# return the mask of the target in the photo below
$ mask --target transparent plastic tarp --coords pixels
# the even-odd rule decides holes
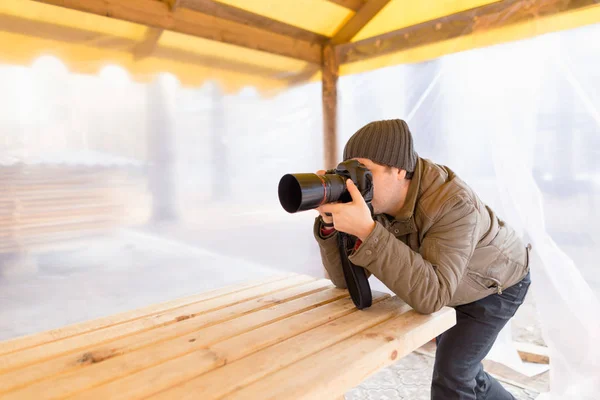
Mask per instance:
[[[421,156],[449,166],[533,246],[531,297],[537,311],[530,316],[539,319],[544,340],[550,351],[550,399],[594,399],[600,389],[600,347],[596,344],[600,334],[600,283],[597,262],[600,257],[599,213],[600,195],[600,97],[595,89],[600,83],[600,25],[542,36],[534,39],[451,55],[432,61],[414,65],[395,67],[343,79],[340,88],[342,101],[340,148],[356,129],[371,120],[405,117],[414,135],[416,149]],[[501,361],[524,373],[539,372],[540,366],[527,369],[520,361],[510,343],[511,333],[504,331],[489,358]]]
[[[169,74],[160,75],[150,84],[135,83],[121,67],[109,66],[97,76],[70,73],[58,59],[44,55],[30,67],[1,65],[0,70],[0,130],[1,220],[0,339],[8,339],[199,292],[237,282],[260,279],[284,271],[301,271],[322,277],[314,240],[305,232],[308,215],[291,216],[281,210],[277,196],[278,175],[287,169],[315,171],[321,167],[322,153],[320,85],[312,85],[271,98],[261,97],[250,87],[234,95],[226,95],[212,81],[199,88],[184,88]]]
[[[202,87],[183,87],[172,74],[160,74],[151,83],[136,83],[120,66],[106,66],[97,76],[71,73],[58,58],[42,56],[30,66],[1,65],[0,74],[0,340],[8,339],[282,272],[298,272],[321,278],[324,274],[311,227],[316,211],[287,214],[279,204],[276,187],[283,173],[314,172],[323,168],[323,122],[320,83],[305,84],[272,96],[263,96],[250,86],[237,93],[225,93],[217,82],[207,81]],[[600,335],[600,279],[596,262],[600,257],[600,93],[600,26],[594,25],[523,41],[463,52],[421,63],[397,66],[339,79],[338,155],[351,134],[363,125],[376,119],[403,118],[410,124],[418,154],[455,170],[499,215],[533,245],[530,317],[539,322],[543,340],[550,350],[550,399],[594,399],[600,390],[600,349],[595,343]],[[527,373],[510,344],[510,330],[505,331],[491,357]],[[373,290],[390,290],[372,278]]]

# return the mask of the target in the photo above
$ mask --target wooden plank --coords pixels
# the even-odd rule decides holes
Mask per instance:
[[[135,204],[132,200],[142,200],[133,194],[133,198],[125,199],[123,203],[117,201],[110,203],[88,203],[90,204],[81,203],[73,206],[70,213],[62,203],[56,207],[48,207],[47,213],[43,206],[27,209],[23,209],[16,207],[12,210],[0,209],[0,225],[4,224],[8,225],[24,223],[40,223],[46,221],[69,219],[73,219],[92,216],[106,216],[121,215],[125,210],[129,211],[129,207],[138,208],[140,204]]]
[[[247,313],[269,306],[273,302],[295,296],[300,296],[315,290],[315,283],[313,278],[299,275],[248,289],[228,295],[181,307],[177,309],[96,330],[80,335],[74,336],[49,343],[40,348],[36,347],[22,350],[0,356],[0,372],[21,367],[55,357],[61,354],[92,346],[115,339],[151,330],[150,335],[155,339],[160,338],[160,333],[154,328],[167,327],[176,323],[175,331],[181,330],[188,326],[187,319],[197,325],[204,326],[228,320]],[[317,289],[323,285],[317,285]]]
[[[8,228],[8,232],[0,229],[0,239],[10,236],[15,235],[32,237],[44,234],[49,232],[71,230],[87,229],[91,226],[101,225],[112,221],[108,217],[92,215],[87,217],[76,218],[71,220],[63,219],[53,219],[43,222],[31,221],[33,222],[23,221]]]
[[[248,385],[296,362],[319,352],[367,329],[401,314],[411,309],[407,305],[396,297],[392,297],[374,305],[368,309],[357,311],[280,342],[244,358],[236,356],[244,348],[251,345],[251,336],[244,338],[239,338],[236,343],[231,343],[222,342],[209,348],[221,357],[227,359],[226,365],[201,375],[203,371],[199,371],[197,378],[152,396],[153,399],[191,399],[200,394],[202,398],[207,400],[226,397],[237,388]],[[325,398],[320,395],[314,398]],[[263,398],[263,394],[255,398]]]
[[[87,198],[82,196],[83,197],[61,197],[41,199],[41,198],[24,201],[17,199],[13,202],[0,200],[0,209],[3,214],[17,211],[21,213],[26,213],[32,211],[37,211],[41,209],[58,210],[63,210],[69,207],[91,207],[112,205],[117,204],[117,199],[105,197],[93,197]]]
[[[105,221],[103,222],[98,222],[94,224],[74,226],[72,225],[66,225],[59,229],[58,228],[50,231],[42,232],[25,233],[20,235],[16,234],[10,237],[3,238],[0,242],[5,242],[7,243],[16,242],[25,244],[30,242],[33,243],[39,243],[43,242],[50,237],[63,237],[71,235],[80,235],[95,232],[105,231],[116,227],[116,221]],[[4,248],[3,244],[0,248]]]
[[[521,374],[502,364],[490,360],[484,359],[482,363],[483,363],[485,371],[500,381],[525,389],[540,393],[549,391],[548,378],[549,370],[541,374],[531,377]],[[435,359],[436,346],[435,342],[430,342],[417,349],[415,352]]]
[[[60,189],[89,188],[109,188],[115,186],[119,186],[128,183],[124,180],[120,179],[106,179],[102,178],[92,179],[88,178],[76,179],[62,179],[54,177],[47,177],[44,182],[41,177],[40,180],[34,180],[18,179],[6,180],[6,189],[17,192],[24,191],[29,191],[39,189],[43,189],[56,188]]]
[[[539,393],[541,393],[549,391],[549,370],[541,374],[530,377],[517,372],[511,368],[491,360],[486,360],[484,359],[482,363],[486,372],[500,381],[521,388]]]
[[[302,60],[314,63],[321,64],[321,45],[292,38],[235,22],[221,19],[179,7],[171,12],[167,4],[153,0],[130,0],[126,2],[118,0],[34,0],[44,3],[73,9],[145,25],[159,29],[163,29],[258,50]]]
[[[261,324],[261,317],[289,311],[293,307],[304,306],[316,301],[327,301],[345,296],[344,291],[325,290],[332,286],[323,279],[223,309],[198,317],[180,319],[176,324],[170,324],[153,330],[141,332],[104,343],[91,343],[79,349],[74,349],[56,357],[22,368],[13,369],[0,375],[0,393],[14,390],[37,381],[43,381],[38,385],[26,390],[37,390],[48,383],[48,379],[59,374],[70,373],[69,376],[81,374],[77,371],[92,365],[101,365],[100,369],[105,368],[107,359],[123,356],[130,353],[141,354],[134,351],[147,347],[146,351],[150,351],[186,341],[190,338],[182,339],[183,335],[200,335],[201,339],[194,346],[204,344],[203,340],[214,340]],[[272,308],[272,304],[282,304],[282,307],[270,314],[260,313],[261,310]],[[97,376],[97,379],[106,378],[105,374]],[[175,357],[174,353],[168,353]]]
[[[102,357],[96,361],[86,362],[83,368],[70,372],[63,373],[51,379],[46,379],[18,390],[2,394],[2,399],[34,398],[42,393],[51,398],[68,396],[111,381],[190,353],[200,350],[200,352],[193,355],[200,365],[204,359],[209,364],[218,360],[215,354],[205,348],[211,344],[290,316],[348,296],[347,291],[334,288],[327,281],[319,280],[311,284],[331,287],[299,298],[284,296],[275,298],[257,312],[209,326],[203,326],[191,331],[178,329],[177,336],[168,340],[158,341],[148,332],[130,338],[129,348],[125,349],[118,346],[118,353],[114,354],[114,343],[107,349],[96,349],[92,352]],[[155,331],[163,338],[162,332],[183,326],[193,319],[183,321],[175,327],[170,326]],[[140,347],[139,342],[140,338],[154,342],[153,346]]]
[[[300,40],[323,45],[329,38],[323,35],[291,25],[236,7],[226,4],[211,0],[181,0],[180,7],[189,9],[222,19],[239,23]]]
[[[329,1],[354,11],[358,11],[364,4],[366,0],[327,0]]]
[[[228,394],[227,399],[246,399],[251,398],[272,399],[299,399],[332,398],[339,396],[376,372],[408,354],[455,324],[455,311],[451,308],[445,308],[430,315],[419,314],[413,310],[404,313],[397,317],[362,332],[299,361],[239,390]],[[313,366],[320,365],[319,369]]]
[[[339,45],[337,49],[339,53],[340,63],[350,63],[405,50],[482,31],[486,31],[530,20],[573,10],[597,4],[597,0],[535,0],[531,1],[513,0],[506,0],[475,8],[377,36],[352,43]]]
[[[542,364],[549,364],[549,352],[547,347],[535,345],[535,344],[519,342],[513,342],[522,360],[528,362]]]
[[[121,186],[126,186],[127,182],[120,180],[99,180],[95,181],[91,180],[79,181],[64,181],[56,179],[49,179],[45,182],[23,181],[14,181],[7,184],[6,189],[12,193],[17,193],[41,191],[69,190],[74,191],[81,191],[91,189],[120,189]]]
[[[0,234],[0,242],[5,241],[9,242],[11,240],[25,241],[30,240],[42,240],[49,235],[62,234],[70,232],[89,232],[91,231],[108,229],[117,225],[116,220],[112,221],[108,220],[99,220],[94,222],[77,224],[65,224],[52,227],[41,227],[21,232],[22,233],[17,232],[13,235]]]
[[[102,216],[106,218],[115,215],[119,216],[124,210],[125,212],[126,205],[112,204],[101,207],[91,207],[88,209],[73,210],[73,213],[68,213],[65,211],[51,211],[46,214],[42,212],[16,213],[10,216],[3,215],[0,211],[0,231],[5,226],[34,224],[33,225],[45,223],[51,221],[56,221],[71,220],[88,217],[93,215]]]
[[[16,242],[11,242],[0,247],[0,254],[10,254],[24,252],[56,251],[61,249],[69,249],[72,247],[72,243],[96,236],[102,235],[104,231],[100,232],[97,230],[94,231],[78,232],[58,236],[53,234],[51,237],[46,237],[41,240],[32,241],[26,240],[20,240]]]
[[[188,305],[215,298],[240,292],[244,290],[282,280],[289,278],[292,274],[280,274],[261,280],[257,280],[229,286],[194,295],[172,300],[133,310],[105,317],[74,324],[56,329],[0,342],[0,355],[44,344],[74,336],[145,317],[172,310]]]
[[[347,43],[357,34],[388,4],[390,0],[368,0],[356,13],[334,36],[331,40],[330,43],[334,45],[338,45],[343,43]]]
[[[339,73],[339,67],[335,50],[332,46],[326,45],[323,50],[322,85],[322,96],[324,127],[324,161],[326,169],[331,169],[336,167],[338,163],[337,150],[337,84]]]
[[[36,202],[34,203],[46,202],[51,199],[57,198],[60,199],[70,199],[87,198],[94,199],[102,196],[107,199],[111,198],[107,188],[74,188],[50,189],[38,189],[23,191],[4,192],[0,198],[0,200],[7,201],[15,201],[18,203]]]
[[[24,184],[19,187],[16,185],[7,185],[6,189],[3,193],[3,195],[21,195],[52,192],[63,192],[70,193],[68,192],[78,193],[85,192],[89,190],[97,190],[95,191],[113,189],[116,187],[112,185],[96,184],[63,184],[59,183],[54,185],[48,183],[44,185]]]
[[[286,318],[217,343],[207,348],[213,354],[224,360],[228,367],[235,361],[322,325],[357,311],[351,300],[347,297]],[[96,388],[81,393],[74,398],[91,399],[104,399],[109,398],[115,400],[121,399],[142,398],[193,378],[203,373],[211,370],[209,363],[203,370],[197,367],[197,354],[190,353],[186,355]],[[248,371],[255,371],[256,367],[253,362],[245,362],[249,369],[237,368],[235,372],[238,379],[248,375]],[[374,304],[390,296],[382,293],[374,293]],[[194,392],[196,396],[201,395],[204,400],[213,397],[201,390]],[[354,326],[345,331],[345,335],[351,335],[353,330],[358,328]],[[220,381],[213,381],[217,386],[221,386]],[[269,349],[275,360],[277,355]],[[360,321],[355,320],[356,325],[360,325]],[[373,326],[376,321],[370,321]],[[230,378],[236,378],[228,374]]]
[[[19,238],[8,241],[0,246],[0,253],[6,253],[26,251],[56,250],[57,247],[65,245],[70,241],[79,240],[92,237],[99,236],[110,233],[112,228],[114,228],[114,224],[107,224],[104,226],[98,226],[94,229],[73,231],[74,232],[57,232],[36,238]]]

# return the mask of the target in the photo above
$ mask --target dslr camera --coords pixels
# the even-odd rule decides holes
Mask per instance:
[[[356,160],[347,160],[339,164],[335,169],[327,170],[325,175],[321,176],[313,173],[307,173],[287,174],[282,177],[279,183],[278,190],[279,200],[283,208],[289,213],[294,213],[307,210],[314,209],[324,204],[336,202],[345,203],[353,201],[346,187],[346,180],[351,179],[356,185],[372,212],[373,182],[371,170]]]

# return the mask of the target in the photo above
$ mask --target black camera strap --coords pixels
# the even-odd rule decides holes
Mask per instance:
[[[348,234],[342,232],[338,232],[338,248],[339,248],[343,271],[347,287],[353,301],[358,309],[362,309],[370,307],[372,303],[372,295],[366,272],[364,268],[355,265],[348,259],[348,255],[352,250],[356,240],[351,240]]]

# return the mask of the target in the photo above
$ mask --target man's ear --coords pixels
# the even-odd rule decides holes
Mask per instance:
[[[401,181],[405,180],[406,175],[407,171],[403,169],[398,169],[397,179]]]

